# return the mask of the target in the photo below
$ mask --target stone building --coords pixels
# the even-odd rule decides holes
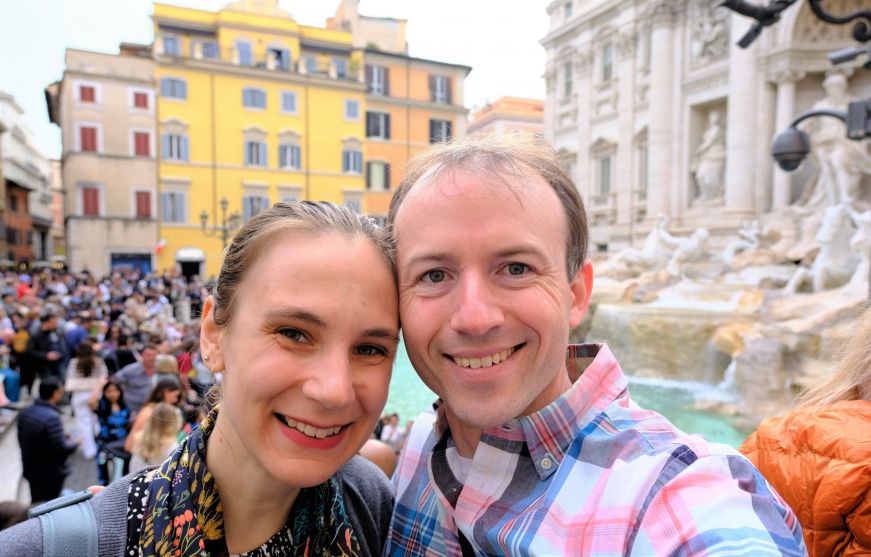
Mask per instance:
[[[717,6],[716,0],[555,0],[548,5],[550,29],[541,42],[547,51],[545,117],[545,135],[566,157],[586,202],[590,217],[592,249],[611,252],[639,241],[661,214],[670,217],[673,230],[687,231],[704,226],[711,230],[713,244],[724,242],[744,221],[805,200],[809,191],[822,179],[812,157],[795,175],[776,169],[769,154],[772,135],[786,127],[795,115],[823,101],[827,94],[821,86],[827,76],[840,72],[849,79],[849,97],[871,96],[871,73],[858,67],[862,60],[834,68],[826,57],[827,52],[855,44],[850,37],[852,26],[835,26],[818,20],[804,1],[791,7],[746,50],[735,46],[752,21]],[[842,0],[826,8],[840,14],[859,9],[865,0]],[[868,198],[867,175],[862,195]]]
[[[544,106],[543,100],[503,96],[473,112],[467,128],[467,134],[474,135],[512,131],[517,131],[544,134],[544,124],[543,120]]]
[[[50,230],[51,224],[51,197],[48,159],[35,147],[33,134],[24,121],[23,110],[11,95],[0,92],[0,121],[8,131],[2,135],[2,148],[5,209],[2,219],[5,225],[4,238],[6,242],[6,249],[0,256],[9,261],[26,267],[33,264],[46,264],[52,251]]]
[[[70,49],[66,50],[64,78],[45,89],[50,120],[62,129],[61,182],[65,190],[66,260],[68,267],[77,271],[85,269],[100,277],[115,268],[137,268],[145,272],[153,269],[152,254],[157,242],[155,136],[155,65],[148,48],[122,44],[120,55],[114,55]]]

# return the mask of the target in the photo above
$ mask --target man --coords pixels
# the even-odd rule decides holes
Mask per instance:
[[[389,221],[396,229],[401,319],[409,358],[423,381],[439,396],[435,415],[418,417],[408,438],[394,480],[397,492],[386,555],[475,555],[804,555],[801,531],[794,515],[751,464],[734,450],[676,430],[664,417],[634,405],[617,361],[605,344],[568,345],[569,330],[580,323],[589,303],[593,271],[586,259],[587,227],[581,198],[551,149],[531,138],[493,136],[473,142],[441,146],[413,160],[391,203]]]
[[[31,366],[36,376],[42,381],[50,379],[62,383],[64,378],[64,371],[63,364],[66,352],[63,336],[58,331],[58,318],[51,308],[43,308],[39,321],[39,329],[29,337],[26,352],[27,365]]]
[[[84,325],[85,321],[90,317],[88,312],[77,312],[72,315],[65,325],[64,340],[69,353],[70,358],[74,357],[80,344],[88,338],[89,334]]]
[[[125,366],[112,376],[113,381],[117,383],[122,387],[125,401],[131,413],[131,417],[135,417],[146,401],[157,379],[156,374],[156,367],[157,349],[152,345],[145,345],[140,352],[140,361]]]
[[[59,496],[65,479],[70,472],[66,461],[69,455],[76,450],[77,444],[67,440],[61,421],[61,413],[57,405],[63,396],[64,392],[61,382],[50,379],[43,379],[39,387],[39,398],[30,406],[20,412],[17,427],[18,439],[22,456],[23,474],[30,486],[32,502],[51,500]]]

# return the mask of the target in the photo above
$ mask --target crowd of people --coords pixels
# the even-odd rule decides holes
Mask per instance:
[[[210,291],[170,277],[108,278],[106,300],[97,302],[103,281],[83,287],[94,296],[84,310],[61,301],[71,325],[57,325],[57,293],[38,296],[45,286],[16,276],[15,297],[37,303],[38,328],[24,327],[41,339],[28,354],[41,381],[38,400],[21,415],[19,425],[49,421],[61,455],[76,449],[59,431],[58,405],[66,369],[101,422],[95,450],[117,441],[125,419],[137,433],[128,444],[146,467],[112,482],[94,498],[46,513],[0,532],[0,556],[41,557],[56,540],[99,539],[100,555],[314,555],[464,556],[475,555],[864,555],[871,554],[869,484],[871,465],[871,309],[840,367],[791,414],[764,422],[740,451],[676,429],[665,417],[636,405],[615,354],[603,343],[569,344],[569,331],[580,324],[590,302],[594,271],[586,253],[589,236],[582,199],[553,149],[534,136],[492,136],[437,146],[413,159],[392,199],[385,230],[349,209],[324,202],[279,203],[251,218],[233,238]],[[410,363],[439,400],[400,433],[398,416],[381,421],[380,441],[371,439],[384,407],[401,324]],[[168,318],[176,292],[202,304],[198,345],[193,330]],[[69,352],[66,336],[79,324],[106,362],[105,381],[89,350]],[[397,457],[393,442],[401,447],[392,480],[358,454]],[[183,407],[213,381],[206,416]],[[115,279],[130,292],[114,301]],[[200,424],[179,439],[182,422]],[[135,361],[119,366],[128,351]],[[47,285],[65,282],[48,275]],[[20,329],[13,323],[10,345]]]
[[[172,274],[142,275],[135,271],[114,273],[101,279],[84,273],[45,270],[37,274],[0,274],[3,301],[0,310],[0,355],[4,371],[0,402],[18,401],[19,406],[33,399],[34,404],[21,411],[18,426],[24,476],[28,481],[33,502],[57,498],[69,469],[66,458],[78,448],[85,459],[95,460],[99,485],[109,483],[111,463],[122,463],[124,473],[161,462],[177,444],[181,436],[200,420],[200,401],[216,379],[202,362],[197,349],[198,323],[191,322],[208,290],[202,281]],[[71,406],[75,427],[64,433],[58,409],[63,403]]]

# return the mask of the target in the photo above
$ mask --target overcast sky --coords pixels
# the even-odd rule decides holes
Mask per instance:
[[[360,12],[365,15],[407,18],[409,50],[412,56],[468,65],[474,68],[466,81],[465,105],[473,109],[504,95],[544,98],[544,51],[538,42],[546,33],[548,20],[545,8],[548,0],[360,0]],[[26,113],[25,119],[35,136],[37,146],[50,158],[60,156],[60,129],[48,121],[43,91],[48,84],[62,78],[64,53],[66,47],[114,53],[121,41],[149,43],[153,40],[151,0],[0,0],[0,90],[12,94]],[[280,0],[280,5],[302,24],[321,27],[334,12],[339,0]],[[166,0],[167,3],[217,11],[228,3],[224,0]]]

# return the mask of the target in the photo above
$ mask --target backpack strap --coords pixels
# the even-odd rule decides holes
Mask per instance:
[[[38,515],[42,529],[43,557],[98,557],[98,533],[96,519],[93,508],[87,499]]]

